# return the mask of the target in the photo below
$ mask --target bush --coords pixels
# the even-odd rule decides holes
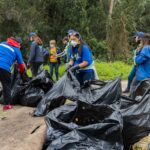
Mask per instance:
[[[103,41],[99,41],[95,38],[91,38],[93,39],[88,39],[87,41],[92,50],[93,54],[96,60],[97,59],[98,59],[102,61],[106,61],[110,60],[110,51],[106,41],[102,40]]]

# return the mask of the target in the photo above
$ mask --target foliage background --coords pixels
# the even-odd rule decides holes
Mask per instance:
[[[87,42],[91,48],[95,59],[96,59],[96,65],[101,79],[111,79],[121,73],[126,74],[122,77],[127,79],[127,75],[131,69],[132,57],[132,51],[136,46],[133,41],[133,36],[136,31],[150,32],[150,16],[149,18],[150,10],[150,0],[12,0],[14,1],[6,0],[0,0],[0,41],[6,40],[7,37],[14,36],[18,36],[22,37],[23,41],[22,52],[24,56],[24,59],[27,59],[27,55],[29,50],[28,34],[33,31],[38,33],[39,36],[43,39],[44,43],[44,47],[47,47],[50,39],[56,39],[59,47],[63,50],[62,41],[63,37],[66,36],[67,29],[73,29],[78,30],[81,34],[85,42]],[[130,66],[126,65],[130,63]],[[111,8],[113,8],[111,12]]]
[[[23,45],[23,53],[28,53],[28,33],[32,31],[37,32],[44,42],[44,47],[48,46],[48,41],[51,39],[56,39],[58,43],[59,47],[62,47],[62,38],[65,36],[68,29],[74,29],[78,30],[81,34],[84,40],[89,44],[92,49],[95,58],[103,61],[107,61],[122,60],[126,62],[131,58],[130,51],[134,48],[132,35],[133,36],[134,32],[139,31],[149,32],[150,19],[149,15],[150,11],[150,0],[55,0],[12,0],[14,1],[6,0],[0,0],[0,41],[4,40],[10,36],[21,36],[24,42]],[[110,15],[110,7],[113,1],[113,10]]]

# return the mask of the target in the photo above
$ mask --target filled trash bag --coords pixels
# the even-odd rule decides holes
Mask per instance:
[[[20,74],[17,74],[17,75],[13,81],[11,93],[12,100],[12,104],[16,105],[14,104],[20,104],[20,101],[25,92],[26,88],[27,90],[28,84],[24,84],[22,79],[21,78]]]
[[[51,110],[64,104],[66,99],[73,100],[77,99],[78,98],[77,91],[81,89],[80,88],[79,82],[75,81],[77,80],[71,81],[68,77],[66,73],[60,80],[55,83],[50,91],[46,93],[42,100],[38,105],[34,113],[34,116],[41,116],[45,115]]]
[[[44,91],[42,89],[35,87],[37,88],[33,87],[30,87],[26,89],[24,93],[19,102],[20,102],[21,105],[26,106],[32,107],[36,107],[37,105],[44,95]]]
[[[127,107],[123,107],[121,110],[121,111],[123,118],[123,137],[125,149],[129,149],[129,147],[141,139],[146,136],[150,133],[150,94],[148,93],[149,94],[145,94],[141,99],[137,100],[139,102],[136,102],[133,104],[128,105]]]
[[[50,76],[51,75],[47,72],[49,71],[43,70],[44,71],[40,72],[41,73],[36,76],[37,77],[31,78],[33,79],[29,81],[29,84],[33,86],[34,87],[38,87],[42,89],[42,91],[43,89],[45,93],[50,90],[54,83],[54,82]]]
[[[109,105],[92,105],[79,101],[68,105],[64,105],[49,112],[45,119],[48,128],[47,135],[47,140],[45,144],[45,149],[48,150],[63,150],[82,149],[89,150],[87,149],[100,150],[123,150],[122,137],[122,117],[120,111],[116,110],[113,106]]]
[[[47,71],[43,70],[40,74],[33,78],[29,80],[24,80],[20,74],[19,73],[19,72],[14,75],[16,76],[13,76],[12,89],[11,93],[12,97],[13,104],[19,104],[25,106],[36,107],[39,102],[43,97],[48,90],[53,86],[53,81],[49,75]]]
[[[132,95],[129,97],[132,97],[134,99],[138,96],[143,96],[147,91],[148,90],[150,89],[150,78],[149,78],[147,79],[146,79],[140,82],[137,86],[133,91]]]
[[[124,109],[129,107],[137,103],[139,103],[140,99],[131,99],[131,98],[124,95],[122,95],[121,98],[121,104],[120,109]]]
[[[86,86],[88,87],[81,88],[79,83],[76,78],[72,73],[66,73],[59,81],[55,83],[51,90],[46,94],[38,105],[34,113],[34,116],[43,116],[47,114],[47,113],[55,108],[60,106],[64,104],[67,98],[68,99],[74,101],[79,100],[87,103],[94,104],[111,104],[118,103],[120,102],[121,90],[121,83],[120,85],[121,78],[119,77],[117,78],[113,81],[106,83],[98,82],[101,84],[95,84],[95,86],[93,81],[91,84],[91,86]]]

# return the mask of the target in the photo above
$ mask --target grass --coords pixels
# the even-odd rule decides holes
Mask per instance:
[[[131,72],[132,67],[131,65],[125,64],[126,63],[119,61],[115,61],[117,62],[95,62],[95,67],[96,65],[97,72],[99,76],[100,80],[110,80],[114,79],[122,74],[123,74],[122,78],[123,80],[127,80],[130,70]],[[65,72],[65,66],[63,63],[59,68],[59,75],[62,76]],[[27,73],[31,78],[32,74],[30,68],[28,71],[27,69]],[[44,69],[49,71],[49,67],[50,66],[46,65],[45,64]]]

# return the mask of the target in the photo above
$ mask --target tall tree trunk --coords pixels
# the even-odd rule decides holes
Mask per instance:
[[[111,18],[113,12],[114,0],[110,0],[109,13],[109,17]]]

